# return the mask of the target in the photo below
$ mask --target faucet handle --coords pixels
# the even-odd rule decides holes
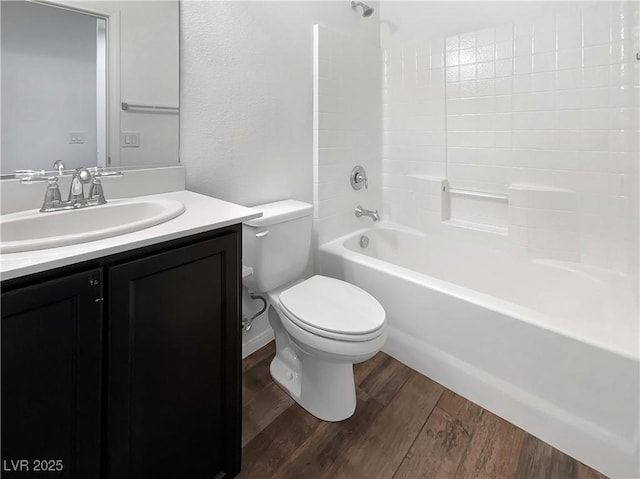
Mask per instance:
[[[364,180],[365,188],[366,189],[368,189],[368,177],[361,175],[363,174],[358,174],[357,179],[356,177],[356,182],[363,182]]]
[[[120,177],[124,176],[124,173],[120,171],[107,171],[103,172],[99,172],[95,174],[99,176],[97,177]]]
[[[112,171],[104,171],[104,169],[100,167],[95,167],[90,169],[93,177],[91,183],[88,196],[88,201],[94,201],[98,204],[105,204],[107,202],[104,196],[104,192],[101,180],[104,177],[120,177],[124,175],[124,172]]]
[[[19,169],[15,171],[15,176],[20,179],[22,184],[23,183],[38,182],[47,181],[49,176],[47,174],[46,170]]]
[[[47,181],[48,181],[48,185],[40,212],[45,212],[49,211],[54,210],[59,207],[62,201],[61,195],[58,183],[58,178],[54,176],[50,176]]]
[[[47,172],[41,171],[43,172],[31,172],[34,173],[44,173],[42,174],[38,174],[34,175],[26,173],[21,173],[16,175],[22,176],[19,181],[24,184],[38,183],[45,182],[49,182],[49,184],[57,184],[58,178],[55,176],[50,176],[43,174]]]
[[[106,202],[102,185],[99,174],[96,174],[93,178],[90,187],[88,195],[88,201],[94,201],[98,204],[105,204]]]

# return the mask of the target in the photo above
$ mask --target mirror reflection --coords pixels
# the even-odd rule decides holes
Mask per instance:
[[[67,170],[84,166],[134,167],[166,166],[178,163],[179,84],[178,3],[173,1],[96,1],[47,3],[22,0],[0,2],[1,38],[1,174],[11,174],[20,169],[52,169],[55,161],[62,161]]]

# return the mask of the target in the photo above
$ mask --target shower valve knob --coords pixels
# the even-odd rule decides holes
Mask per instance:
[[[368,177],[366,176],[366,172],[362,166],[358,165],[352,169],[350,180],[351,180],[351,186],[356,190],[360,190],[364,184],[364,188],[368,188]]]
[[[356,178],[356,183],[360,183],[364,181],[365,188],[368,188],[368,178],[361,175],[358,175]]]

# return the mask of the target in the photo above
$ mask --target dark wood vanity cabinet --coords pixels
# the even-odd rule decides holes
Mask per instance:
[[[1,351],[1,424],[2,478],[42,477],[85,478],[98,477],[100,472],[101,375],[102,365],[102,269],[94,269],[39,283],[2,294]]]
[[[239,393],[230,390],[238,387],[239,365],[238,334],[239,330],[238,273],[239,252],[236,236],[229,235],[106,268],[110,286],[109,303],[110,330],[109,355],[109,478],[171,478],[182,477],[210,479],[218,472],[227,470],[226,462],[234,452],[229,446],[240,441],[234,434],[236,424],[226,422],[237,415]],[[228,367],[232,361],[237,367]]]
[[[83,273],[73,274],[2,292],[2,459],[64,459],[65,472],[50,477],[121,479],[234,477],[240,470],[241,428],[241,383],[240,310],[241,229],[240,225],[102,259],[98,267]],[[94,276],[99,283],[86,287]],[[32,477],[19,471],[14,477]]]

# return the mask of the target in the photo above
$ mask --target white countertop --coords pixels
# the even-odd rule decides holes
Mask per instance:
[[[168,198],[180,201],[185,205],[186,211],[176,218],[155,226],[130,233],[90,242],[54,248],[16,253],[0,254],[0,279],[7,280],[110,255],[224,227],[262,216],[260,211],[184,190],[139,197],[141,199]]]

